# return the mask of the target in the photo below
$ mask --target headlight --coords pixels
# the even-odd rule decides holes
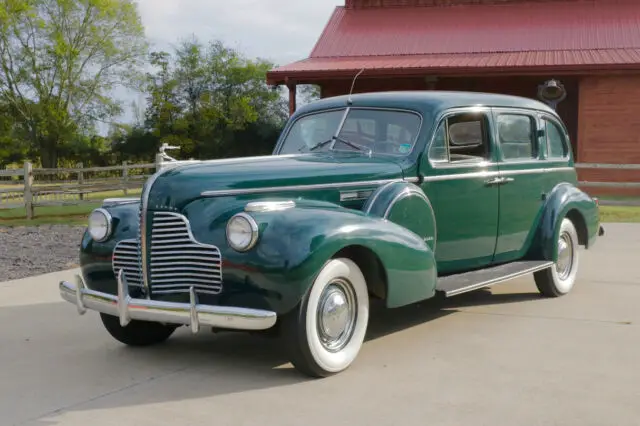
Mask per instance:
[[[112,227],[112,218],[108,211],[99,207],[89,215],[88,222],[88,230],[91,236],[95,241],[100,242],[104,241],[111,235]]]
[[[226,228],[227,240],[229,244],[234,250],[242,252],[249,250],[255,245],[258,239],[258,226],[254,219],[250,216],[244,213],[238,213],[229,220]]]

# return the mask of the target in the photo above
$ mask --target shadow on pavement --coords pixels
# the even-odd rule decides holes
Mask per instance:
[[[103,328],[97,314],[93,313],[80,317],[68,303],[54,303],[0,308],[0,323],[8,321],[17,325],[10,333],[7,343],[18,345],[3,355],[4,349],[0,349],[0,361],[9,369],[14,369],[21,382],[0,384],[0,393],[6,395],[0,403],[0,411],[10,413],[16,409],[16,419],[42,419],[34,424],[49,425],[61,424],[55,419],[63,413],[187,400],[291,385],[312,380],[298,373],[289,363],[277,338],[233,332],[212,333],[205,329],[194,337],[185,326],[164,344],[147,348],[126,347],[113,340]],[[386,309],[380,305],[373,305],[367,340],[372,341],[455,313],[459,307],[487,304],[520,302],[539,298],[538,294],[492,294],[483,290],[447,300],[435,299],[396,309]]]

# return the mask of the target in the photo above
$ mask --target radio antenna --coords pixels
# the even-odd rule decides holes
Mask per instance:
[[[349,94],[348,100],[348,104],[351,104],[352,102],[352,95],[355,84],[356,81],[359,76],[363,73],[365,69],[363,68],[357,73],[352,82],[351,88]]]

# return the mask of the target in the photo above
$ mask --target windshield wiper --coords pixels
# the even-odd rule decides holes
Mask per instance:
[[[334,137],[322,142],[320,142],[310,148],[309,147],[309,151],[313,151],[329,143],[334,141],[335,137]],[[301,151],[305,147],[303,147],[298,150]]]
[[[309,149],[309,151],[313,151],[335,140],[337,140],[345,144],[362,151],[366,150],[369,154],[372,152],[371,149],[366,147],[347,140],[338,136],[334,136],[326,141],[320,142]],[[301,148],[299,151],[303,150]]]
[[[335,139],[340,141],[348,145],[361,151],[366,150],[369,154],[372,152],[371,149],[365,146],[352,142],[338,136],[336,136]]]

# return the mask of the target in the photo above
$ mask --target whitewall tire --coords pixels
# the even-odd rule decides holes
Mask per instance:
[[[579,265],[579,244],[577,232],[574,225],[570,219],[564,217],[557,237],[558,259],[554,266],[548,269],[534,273],[534,277],[537,287],[541,294],[548,297],[557,297],[565,295],[571,291],[575,283]]]
[[[315,377],[326,377],[340,372],[348,368],[356,358],[363,344],[369,320],[369,299],[366,281],[359,267],[348,258],[335,258],[326,263],[296,309],[283,318],[283,336],[292,363],[300,372]]]

